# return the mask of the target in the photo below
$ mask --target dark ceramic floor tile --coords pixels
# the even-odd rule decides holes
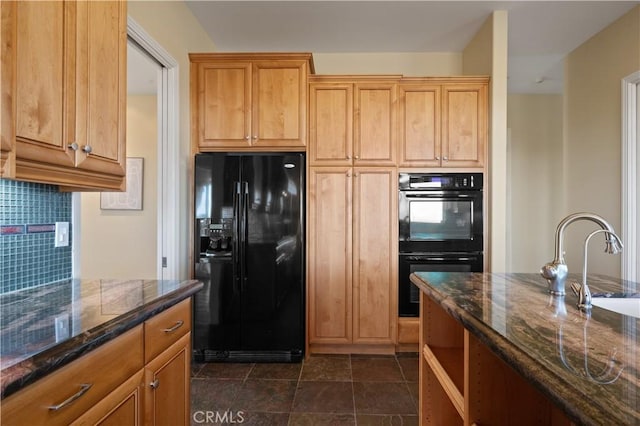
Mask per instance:
[[[407,385],[408,388],[412,398],[417,409],[418,406],[419,408],[419,383],[417,382],[408,382]]]
[[[418,382],[419,376],[419,362],[417,357],[413,358],[407,357],[398,357],[397,360],[400,366],[403,375],[406,381],[411,382]]]
[[[237,396],[239,392],[243,382],[242,380],[228,379],[211,379],[193,378],[191,381],[191,403],[192,413],[196,411],[223,411],[229,408]]]
[[[197,377],[200,371],[204,366],[204,364],[202,363],[191,362],[191,377]]]
[[[300,372],[302,368],[302,363],[266,363],[264,364],[255,364],[249,375],[249,379],[275,379],[294,380],[298,380],[300,376]]]
[[[291,413],[289,420],[289,426],[348,426],[357,425],[353,414],[339,413]]]
[[[297,382],[293,380],[246,379],[239,392],[236,399],[231,405],[232,409],[250,412],[272,412],[289,413],[291,409],[296,389]]]
[[[251,411],[253,412],[242,412],[242,421],[238,418],[237,424],[241,424],[244,426],[248,425],[253,426],[287,426],[289,422],[289,413],[279,413],[257,412]]]
[[[418,426],[419,423],[417,415],[357,415],[357,425],[360,426]]]
[[[403,382],[399,383],[391,382],[353,382],[356,414],[417,414],[416,407],[409,392],[407,385]]]
[[[254,366],[254,363],[206,363],[198,373],[198,377],[209,378],[245,379],[249,374]]]
[[[350,359],[349,355],[332,355],[322,356],[312,356],[304,360],[301,376],[301,380],[319,380],[348,381],[352,380]]]
[[[331,413],[353,413],[354,411],[352,382],[325,381],[300,381],[296,392],[292,412]]]
[[[398,362],[394,356],[387,357],[352,357],[351,362],[353,381],[371,381],[394,382],[399,382],[404,381]]]

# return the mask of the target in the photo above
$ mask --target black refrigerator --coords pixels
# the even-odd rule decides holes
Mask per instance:
[[[193,359],[200,362],[299,362],[304,354],[305,332],[305,259],[304,253],[305,159],[303,153],[202,153],[195,156],[194,178],[195,244],[195,277],[205,283],[204,289],[194,295],[193,330]]]

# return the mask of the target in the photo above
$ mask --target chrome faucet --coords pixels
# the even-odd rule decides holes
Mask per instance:
[[[578,212],[565,217],[558,225],[555,234],[555,251],[554,260],[544,265],[540,271],[541,275],[547,280],[549,287],[549,293],[556,295],[565,295],[565,283],[568,273],[568,269],[564,259],[564,232],[568,225],[579,220],[588,220],[594,222],[607,232],[605,253],[615,254],[622,250],[622,244],[619,238],[615,234],[613,227],[602,217],[592,213],[582,212]]]
[[[606,233],[608,242],[612,237],[621,250],[623,246],[621,240],[615,233],[605,229],[601,229],[591,232],[585,240],[584,249],[584,257],[582,281],[581,283],[575,282],[571,283],[571,289],[578,298],[578,308],[582,310],[587,310],[591,308],[591,293],[587,283],[587,267],[588,243],[593,236],[599,233]]]

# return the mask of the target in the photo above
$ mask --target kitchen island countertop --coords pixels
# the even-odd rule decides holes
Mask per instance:
[[[118,336],[162,311],[193,295],[204,286],[201,282],[193,280],[78,280],[74,279],[46,285],[31,289],[0,295],[0,389],[2,398],[6,397]]]
[[[563,297],[551,296],[547,291],[547,282],[538,274],[452,273],[418,272],[411,275],[411,281],[423,292],[487,346],[492,351],[564,411],[568,417],[579,424],[601,424],[640,425],[640,319],[619,314],[594,306],[589,316],[576,309],[576,297],[571,293]],[[592,292],[639,292],[640,284],[596,275],[588,275],[588,282]]]

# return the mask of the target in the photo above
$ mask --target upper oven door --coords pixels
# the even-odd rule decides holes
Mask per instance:
[[[481,252],[483,248],[482,192],[477,190],[467,191],[448,190],[444,191],[399,190],[399,230],[400,252],[441,252],[445,251],[468,252]]]

